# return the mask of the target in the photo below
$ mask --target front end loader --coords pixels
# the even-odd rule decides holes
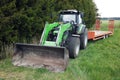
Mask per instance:
[[[85,25],[83,24],[82,17],[83,16],[82,12],[75,10],[64,10],[60,12],[59,18],[59,22],[56,22],[49,24],[50,23],[46,23],[40,41],[41,42],[37,45],[33,44],[29,44],[17,43],[15,45],[15,49],[12,61],[13,65],[20,66],[30,67],[37,68],[42,68],[40,67],[46,68],[51,71],[60,72],[65,70],[67,66],[69,58],[76,58],[78,55],[80,49],[82,49],[86,48],[87,44],[87,29]]]

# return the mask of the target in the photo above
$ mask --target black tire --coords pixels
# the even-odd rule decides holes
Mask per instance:
[[[81,45],[80,43],[80,49],[85,49],[87,47],[88,39],[88,31],[86,27],[84,31],[80,36],[80,41]]]
[[[76,58],[77,57],[79,53],[80,43],[80,39],[77,37],[70,37],[69,40],[68,47],[69,53],[69,57],[72,58]]]

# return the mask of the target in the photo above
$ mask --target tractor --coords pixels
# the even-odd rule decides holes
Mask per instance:
[[[69,58],[75,58],[78,56],[80,49],[85,49],[87,45],[88,39],[88,31],[86,25],[84,24],[83,17],[84,16],[83,12],[76,10],[63,10],[59,12],[59,20],[58,22],[50,23],[46,23],[42,34],[41,36],[40,43],[36,45],[37,44],[33,44],[17,43],[15,44],[15,48],[13,57],[12,61],[13,65],[18,66],[26,66],[30,67],[39,68],[43,67],[49,69],[47,70],[55,71],[57,72],[66,70],[66,68],[68,64]]]

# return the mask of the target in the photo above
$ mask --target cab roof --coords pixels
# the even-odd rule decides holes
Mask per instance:
[[[76,10],[63,10],[59,12],[61,13],[59,14],[79,14],[83,12]]]

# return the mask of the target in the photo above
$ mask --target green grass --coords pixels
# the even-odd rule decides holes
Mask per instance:
[[[21,67],[16,67],[11,64],[11,59],[7,59],[3,60],[0,61],[0,80],[120,80],[120,29],[119,24],[120,26],[120,21],[116,21],[117,23],[115,24],[119,26],[115,26],[115,30],[114,35],[106,39],[102,40],[95,41],[91,41],[88,43],[88,47],[84,50],[81,50],[79,56],[75,59],[70,59],[68,67],[66,71],[62,73],[57,73],[49,72],[48,70],[44,69],[36,69]],[[103,22],[102,26],[106,25],[106,22]]]

